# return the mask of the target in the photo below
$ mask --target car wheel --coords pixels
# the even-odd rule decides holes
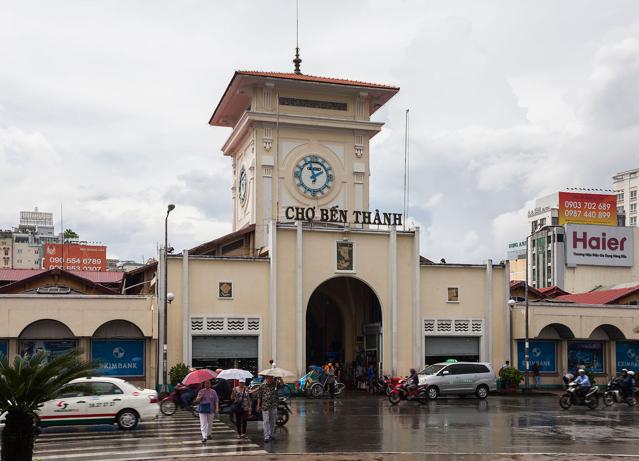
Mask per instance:
[[[177,407],[176,403],[172,400],[163,400],[160,405],[160,410],[163,414],[167,416],[171,416],[176,412],[177,408]]]
[[[120,429],[125,430],[130,430],[134,429],[137,425],[139,421],[139,417],[137,413],[133,410],[129,409],[126,409],[117,414],[116,420],[118,425]]]
[[[427,390],[428,399],[431,400],[435,400],[438,398],[439,394],[439,389],[435,386],[430,386]]]
[[[283,426],[287,423],[289,419],[289,415],[288,412],[284,411],[278,411],[277,414],[276,425],[279,426]]]
[[[476,393],[477,398],[482,399],[482,400],[487,398],[489,391],[488,387],[485,385],[480,385],[476,390],[475,395]]]
[[[572,406],[571,397],[570,395],[562,395],[560,398],[559,403],[561,408],[565,410],[569,409]]]

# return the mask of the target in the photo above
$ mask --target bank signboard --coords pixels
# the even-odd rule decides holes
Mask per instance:
[[[8,355],[8,341],[6,340],[0,340],[0,355],[7,357]]]
[[[552,373],[557,372],[557,351],[556,342],[552,341],[529,341],[529,369],[532,370],[533,364],[538,363],[540,366],[540,371],[543,373]],[[519,340],[517,346],[518,356],[517,363],[518,369],[521,371],[525,371],[525,341]]]
[[[84,271],[106,271],[106,246],[98,245],[62,244],[47,243],[44,248],[43,263],[44,269],[64,268],[65,270]]]
[[[565,192],[559,192],[559,225],[571,224],[586,224],[612,226],[617,226],[616,195],[610,194],[598,194]]]
[[[604,373],[604,346],[603,342],[597,341],[568,341],[568,370],[574,373],[582,367],[594,373]]]
[[[76,348],[76,340],[21,340],[19,343],[19,351],[20,355],[27,354],[31,356],[41,352],[46,353],[48,359],[53,359]]]
[[[105,376],[130,377],[141,377],[145,375],[145,348],[144,340],[92,340],[91,347],[91,360],[97,364],[96,372],[100,375]]]
[[[567,266],[588,265],[618,267],[632,267],[634,263],[634,248],[633,227],[620,227],[585,225],[566,224],[565,228],[566,236],[566,262]]]
[[[616,341],[616,372],[620,372],[624,368],[628,370],[639,371],[639,341]]]

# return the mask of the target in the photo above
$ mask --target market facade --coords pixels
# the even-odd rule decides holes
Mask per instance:
[[[199,366],[262,368],[272,358],[278,365],[303,374],[307,366],[327,361],[372,363],[380,373],[403,374],[429,360],[452,358],[498,362],[505,360],[509,343],[499,332],[507,330],[508,282],[504,265],[435,265],[420,256],[419,228],[407,228],[400,212],[368,209],[370,164],[376,156],[369,148],[370,139],[382,129],[382,123],[371,121],[371,115],[398,91],[397,87],[295,74],[236,72],[211,119],[211,125],[233,128],[222,150],[232,161],[233,233],[168,258],[168,291],[175,295],[168,312],[169,367],[178,362]]]

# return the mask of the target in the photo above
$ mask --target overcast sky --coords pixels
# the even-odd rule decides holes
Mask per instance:
[[[526,212],[535,197],[566,187],[610,188],[613,173],[639,166],[639,1],[624,1],[323,1],[300,0],[300,40],[303,73],[399,85],[402,91],[373,117],[387,124],[371,145],[371,208],[402,211],[404,110],[411,113],[411,216],[422,228],[422,255],[451,262],[477,262],[504,259],[507,243],[526,236]],[[217,1],[1,1],[0,19],[0,229],[17,225],[20,210],[53,211],[59,227],[60,203],[64,208],[64,225],[74,229],[84,240],[105,242],[110,257],[139,260],[156,255],[157,242],[163,241],[163,221],[167,202],[177,206],[170,219],[170,243],[177,249],[188,248],[231,231],[230,161],[219,150],[231,130],[208,126],[209,117],[236,69],[290,71],[295,43],[295,5],[293,0]]]

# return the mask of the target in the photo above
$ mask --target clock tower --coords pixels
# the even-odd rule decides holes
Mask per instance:
[[[371,121],[370,116],[399,91],[397,87],[356,81],[312,76],[299,73],[285,73],[237,71],[231,80],[209,123],[214,126],[224,126],[234,129],[222,148],[223,153],[232,159],[233,183],[232,188],[233,210],[233,232],[254,226],[253,252],[258,255],[268,250],[268,222],[288,222],[285,211],[289,207],[309,208],[313,207],[368,211],[369,203],[369,143],[371,138],[381,130],[383,123]]]

